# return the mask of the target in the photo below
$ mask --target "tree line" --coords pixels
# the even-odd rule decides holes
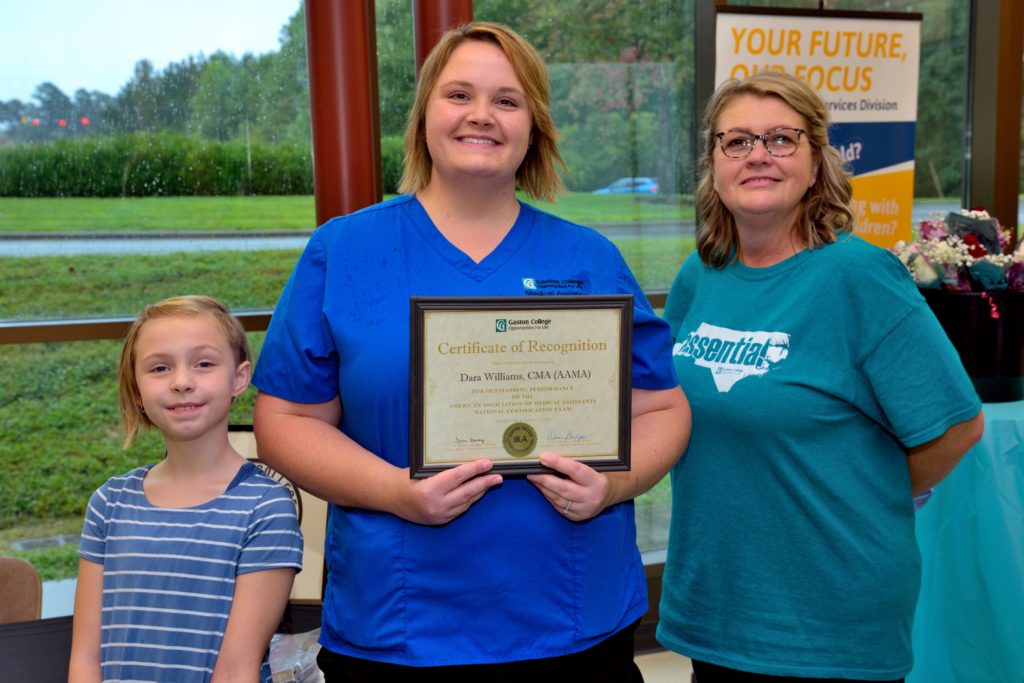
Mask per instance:
[[[657,177],[664,192],[692,192],[695,155],[692,145],[700,115],[693,116],[693,0],[580,0],[570,6],[557,0],[475,0],[475,17],[509,24],[527,36],[548,63],[551,77],[553,114],[563,136],[562,151],[572,172],[567,181],[572,189],[589,190],[628,175]],[[311,136],[303,6],[301,2],[280,31],[278,50],[258,55],[193,55],[159,70],[148,60],[137,62],[131,79],[114,95],[81,89],[69,96],[51,83],[39,84],[30,101],[0,101],[0,166],[7,148],[27,143],[46,144],[93,137],[170,134],[200,142],[252,146],[284,146],[307,156]],[[918,126],[916,194],[926,196],[959,193],[963,116],[963,97],[950,83],[963,83],[966,12],[953,9],[944,18],[942,34],[931,41],[923,31]],[[395,138],[401,138],[415,87],[411,5],[407,0],[377,0],[376,9],[381,128],[386,156],[399,153]],[[386,159],[389,168],[401,160]]]

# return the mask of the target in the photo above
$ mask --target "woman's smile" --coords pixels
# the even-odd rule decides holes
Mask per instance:
[[[764,187],[773,185],[780,180],[776,178],[767,176],[755,176],[742,181],[741,184],[748,187]]]

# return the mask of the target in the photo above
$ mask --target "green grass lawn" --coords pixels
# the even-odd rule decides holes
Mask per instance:
[[[43,581],[68,578],[76,575],[78,562],[77,546],[72,544],[26,550],[18,550],[13,547],[13,542],[28,538],[43,538],[57,536],[71,536],[80,533],[82,526],[82,519],[80,515],[54,520],[48,520],[33,524],[0,530],[0,556],[13,556],[22,558],[31,563],[39,572]]]
[[[693,220],[695,215],[692,197],[687,195],[642,195],[614,194],[598,195],[576,192],[561,195],[555,204],[534,201],[520,195],[520,199],[568,220],[586,225],[596,225],[614,223],[651,222]]]
[[[160,197],[117,199],[103,198],[18,198],[0,197],[0,234],[16,232],[64,232],[71,233],[106,232],[287,230],[308,231],[315,227],[315,209],[313,196],[262,196],[258,197]],[[598,195],[576,192],[562,194],[556,203],[536,202],[520,194],[521,200],[572,221],[587,225],[641,222],[692,221],[695,214],[691,195]],[[947,201],[933,198],[915,198],[915,203],[924,204]]]
[[[0,319],[27,319],[66,318],[133,315],[146,304],[177,294],[207,294],[219,298],[234,311],[272,308],[298,256],[299,251],[275,250],[270,251],[202,252],[192,254],[144,255],[77,255],[54,257],[0,258]]]
[[[235,311],[272,309],[298,255],[298,251],[270,250],[262,251],[201,252],[191,254],[147,255],[80,255],[24,258],[0,257],[0,320],[30,320],[133,315],[144,305],[176,294],[201,293],[217,297]],[[667,289],[682,261],[694,248],[692,238],[630,239],[617,240],[620,249],[645,290]]]
[[[19,232],[111,232],[289,230],[310,230],[316,225],[313,196],[259,197],[160,197],[117,199],[103,198],[0,198],[0,233]]]
[[[315,225],[315,209],[313,196],[261,196],[257,197],[161,197],[118,199],[102,198],[0,198],[0,233],[23,232],[66,232],[71,233],[104,232],[295,230],[311,230]],[[576,222],[590,224],[693,219],[694,214],[691,198],[678,196],[594,195],[587,193],[566,193],[554,204],[529,201],[536,206]]]

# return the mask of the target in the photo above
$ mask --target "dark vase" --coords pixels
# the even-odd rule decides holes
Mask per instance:
[[[1024,400],[1024,291],[962,292],[950,292],[942,290],[920,290],[955,347],[982,400],[987,403]],[[993,318],[993,304],[998,316]]]

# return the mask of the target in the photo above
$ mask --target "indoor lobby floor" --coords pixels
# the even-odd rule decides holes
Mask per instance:
[[[690,683],[692,669],[689,659],[673,652],[663,650],[638,655],[635,660],[643,675],[645,683]]]

